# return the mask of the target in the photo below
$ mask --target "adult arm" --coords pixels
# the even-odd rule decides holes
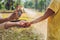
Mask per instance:
[[[18,25],[17,22],[5,22],[0,24],[0,29],[5,29],[16,26]]]
[[[0,18],[0,23],[4,23],[5,22],[14,20],[19,18],[18,15],[18,13],[16,9],[11,15],[8,16],[10,17],[4,18]]]
[[[16,27],[24,28],[25,26],[26,21],[20,21],[18,22],[5,22],[0,24],[0,29],[9,29],[7,28],[18,26]]]

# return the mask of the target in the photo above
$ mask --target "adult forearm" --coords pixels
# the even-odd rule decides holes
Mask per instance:
[[[0,29],[8,29],[8,28],[17,26],[19,24],[16,22],[5,22],[0,24]]]
[[[9,21],[9,19],[7,18],[0,18],[0,23],[3,23]]]
[[[18,22],[6,22],[5,24],[5,28],[8,28],[18,26]]]

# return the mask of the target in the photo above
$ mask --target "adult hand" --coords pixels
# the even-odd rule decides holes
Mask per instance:
[[[16,11],[13,12],[15,13],[13,13],[8,17],[9,21],[18,19],[19,18],[17,9]]]
[[[31,26],[31,23],[30,22],[26,22],[25,26],[27,27]]]
[[[19,23],[18,21],[18,26],[24,28],[26,28],[30,26],[31,25],[30,22],[24,21],[20,21]]]
[[[14,20],[18,19],[21,15],[23,11],[22,7],[18,6],[17,7],[13,14],[12,14],[7,18],[10,20]]]

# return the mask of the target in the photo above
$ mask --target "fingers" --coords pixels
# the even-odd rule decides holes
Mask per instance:
[[[13,19],[12,20],[20,18],[18,16],[18,11],[14,11],[14,13],[11,13],[13,14],[9,17]]]
[[[22,10],[19,9],[21,8],[17,9],[13,12],[9,18],[12,20],[18,19],[21,15],[22,14]]]
[[[31,26],[30,22],[28,22],[25,24],[26,26],[27,27]]]
[[[27,28],[31,26],[30,22],[24,21],[20,21],[20,25],[19,23],[20,27],[25,28]]]
[[[16,19],[18,19],[19,18],[18,13],[17,11],[16,13]]]

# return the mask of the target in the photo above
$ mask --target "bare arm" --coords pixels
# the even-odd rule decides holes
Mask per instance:
[[[11,27],[15,27],[16,26],[22,28],[26,27],[25,26],[26,21],[21,21],[17,22],[5,22],[4,24],[4,28],[7,29]]]
[[[0,23],[2,23],[10,20],[7,18],[0,18]]]
[[[15,19],[18,19],[19,18],[17,13],[18,13],[16,9],[9,17],[5,18],[0,18],[0,23],[5,23],[3,22],[11,21]]]
[[[11,27],[18,26],[18,22],[7,22],[4,24],[4,28],[7,29]]]
[[[48,9],[43,16],[40,17],[35,20],[32,21],[31,24],[37,23],[41,21],[42,21],[50,16],[52,16],[55,12],[49,8]]]
[[[0,29],[7,29],[11,27],[18,26],[18,22],[5,22],[0,24]]]

